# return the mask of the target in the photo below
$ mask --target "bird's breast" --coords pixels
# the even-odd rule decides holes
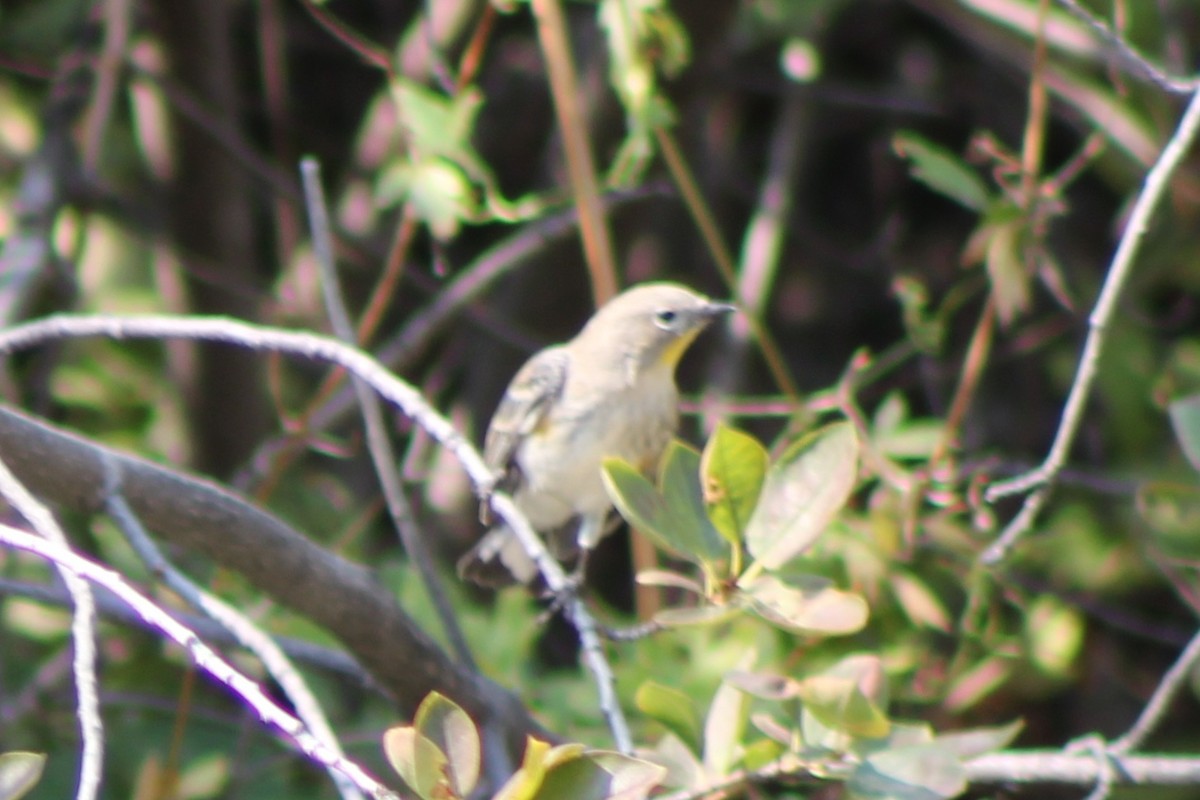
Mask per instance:
[[[621,458],[644,470],[652,468],[676,430],[678,396],[672,379],[603,393],[603,399],[590,402],[588,391],[575,396],[568,390],[541,430],[527,438],[520,449],[518,461],[524,481],[517,498],[536,528],[560,525],[576,514],[604,514],[611,505],[600,474],[603,460],[610,457]]]

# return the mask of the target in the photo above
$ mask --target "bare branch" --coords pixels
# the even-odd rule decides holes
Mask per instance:
[[[72,623],[73,665],[77,699],[77,707],[82,745],[76,800],[92,800],[98,795],[103,774],[104,730],[100,715],[96,673],[95,601],[89,585],[76,574],[55,563],[73,603]],[[0,460],[0,493],[30,524],[45,541],[61,548],[67,548],[67,539],[51,512],[21,483],[4,460]]]
[[[166,559],[122,497],[117,482],[118,470],[110,458],[109,481],[106,510],[133,548],[154,574],[190,605],[206,614],[227,629],[241,645],[256,655],[287,696],[299,718],[315,738],[331,753],[339,757],[345,756],[336,736],[315,696],[283,651],[269,635],[238,610],[198,586]],[[349,779],[332,767],[328,767],[332,779],[344,800],[355,800],[363,797]]]
[[[1120,241],[1100,294],[1089,318],[1089,331],[1055,439],[1045,460],[1039,467],[1021,476],[994,484],[987,491],[987,499],[991,502],[1006,496],[1034,490],[1026,499],[1022,509],[980,558],[986,564],[999,562],[1021,536],[1031,528],[1052,484],[1065,462],[1080,426],[1105,343],[1109,324],[1155,210],[1169,185],[1170,179],[1186,154],[1200,126],[1200,91],[1191,100],[1175,133],[1148,174]]]
[[[0,542],[35,554],[74,574],[77,579],[85,579],[104,587],[135,609],[158,630],[185,649],[200,668],[233,691],[256,711],[262,720],[292,740],[299,749],[315,761],[344,775],[363,791],[377,798],[393,798],[397,796],[339,753],[333,752],[298,719],[273,702],[257,684],[236,670],[188,629],[127,583],[118,572],[85,559],[69,549],[7,525],[0,524]]]
[[[432,555],[420,533],[412,510],[404,494],[397,465],[399,461],[387,433],[387,425],[378,399],[368,384],[354,376],[352,383],[365,424],[368,447],[392,522],[407,553],[414,563],[448,640],[461,664],[468,670],[478,671],[472,655],[434,565]],[[320,168],[315,159],[308,157],[301,161],[301,170],[315,252],[322,277],[322,288],[327,314],[336,336],[347,344],[356,345],[356,334],[343,300],[335,263],[333,240],[326,203],[320,180]]]
[[[430,691],[437,690],[461,704],[477,721],[498,720],[506,731],[509,754],[521,754],[526,734],[548,735],[530,719],[518,699],[495,684],[462,671],[397,605],[393,596],[371,579],[366,569],[331,554],[294,529],[227,490],[208,481],[104,448],[0,405],[0,448],[12,469],[35,494],[73,510],[90,513],[103,507],[104,459],[113,458],[119,468],[124,498],[146,527],[172,543],[193,550],[240,574],[274,599],[334,634],[408,714]]]

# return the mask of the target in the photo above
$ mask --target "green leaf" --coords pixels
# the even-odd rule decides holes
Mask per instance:
[[[653,618],[656,623],[665,627],[679,627],[691,625],[711,625],[727,621],[738,616],[741,612],[734,606],[702,605],[702,606],[678,608],[666,608],[656,613]]]
[[[1001,325],[1007,326],[1019,315],[1028,309],[1031,301],[1031,273],[1023,259],[1024,219],[1001,224],[987,226],[985,253],[985,264],[991,283],[992,293],[996,303],[996,312]]]
[[[559,762],[566,758],[583,752],[583,745],[566,745],[551,749],[550,744],[527,736],[526,747],[521,766],[509,779],[492,800],[531,800],[536,797],[544,779],[549,766],[548,761]],[[552,756],[553,751],[570,748],[569,752],[560,752]]]
[[[994,655],[986,657],[978,663],[965,670],[954,679],[948,691],[944,702],[947,709],[955,713],[960,713],[974,706],[1001,686],[1008,680],[1013,668],[1012,657]]]
[[[471,160],[475,158],[470,138],[475,126],[475,121],[483,103],[483,95],[477,88],[469,87],[452,97],[441,94],[411,80],[399,79],[391,87],[398,107],[401,123],[407,135],[408,150],[416,153],[419,159],[439,154],[455,161]]]
[[[465,797],[471,793],[478,779],[481,759],[480,740],[476,725],[462,709],[452,701],[437,692],[431,692],[421,703],[414,720],[414,726],[421,736],[427,738],[447,759],[445,777],[456,796]]]
[[[1200,393],[1170,402],[1168,409],[1175,436],[1184,454],[1194,469],[1200,472]]]
[[[965,161],[950,151],[911,131],[903,131],[893,138],[893,150],[901,157],[909,161],[912,176],[936,192],[971,210],[982,212],[990,200],[987,185]]]
[[[1023,728],[1023,721],[1017,720],[1007,725],[976,728],[937,735],[936,744],[940,747],[948,750],[964,761],[983,754],[1003,749],[1012,743]]]
[[[1076,609],[1049,595],[1041,595],[1027,611],[1025,631],[1029,641],[1032,660],[1043,671],[1053,677],[1065,678],[1080,655],[1084,637],[1084,622]]]
[[[695,752],[700,752],[701,728],[699,717],[688,695],[680,690],[651,680],[643,683],[636,692],[635,701],[637,708],[643,713],[659,722],[685,742]]]
[[[746,545],[751,554],[767,569],[777,569],[808,548],[833,520],[849,498],[857,480],[859,445],[853,426],[848,421],[827,426],[806,436],[792,446],[768,472],[758,504],[749,522],[746,534]]]
[[[383,739],[383,748],[389,762],[409,787],[424,800],[446,797],[445,789],[448,785],[445,776],[448,761],[444,753],[428,739],[409,726],[399,726],[386,730]]]
[[[1145,482],[1138,487],[1135,506],[1139,515],[1148,525],[1155,545],[1171,558],[1189,560],[1200,559],[1200,541],[1195,532],[1200,529],[1200,486],[1162,482]]]
[[[761,575],[745,586],[740,586],[751,609],[776,626],[795,632],[823,635],[844,635],[856,632],[865,626],[869,612],[865,599],[859,595],[839,590],[827,579],[820,576],[808,575],[789,576],[788,584],[773,575]]]
[[[592,751],[563,760],[549,768],[535,796],[538,800],[642,800],[667,776],[667,769],[659,765],[614,752]]]
[[[739,546],[744,537],[748,523],[758,502],[765,478],[769,459],[767,451],[755,438],[722,423],[718,425],[706,444],[700,464],[700,470],[705,502],[708,514],[718,531],[735,546]]]
[[[669,732],[662,737],[653,750],[654,761],[666,767],[668,773],[664,781],[665,785],[680,789],[689,789],[701,787],[705,779],[704,768],[694,752],[675,734]]]
[[[938,800],[955,797],[964,792],[968,785],[965,768],[953,753],[934,744],[927,744],[885,750],[871,755],[852,773],[846,785],[851,795],[866,800]]]
[[[673,441],[665,453],[661,469],[662,493],[634,467],[621,459],[607,458],[603,465],[603,475],[609,496],[624,518],[651,538],[656,545],[670,553],[690,561],[709,565],[727,556],[728,547],[705,514],[699,481],[699,453],[681,443]]]
[[[881,454],[898,459],[928,459],[941,440],[944,432],[944,423],[936,419],[910,419],[908,406],[900,392],[890,392],[876,410],[871,423],[871,439],[873,447]]]
[[[11,751],[0,754],[0,800],[17,800],[29,792],[38,782],[42,775],[47,758],[45,754],[21,751]]]
[[[660,484],[667,508],[666,534],[677,542],[691,560],[711,564],[728,558],[729,549],[707,514],[700,479],[701,456],[695,449],[675,439],[668,446],[661,463]]]
[[[663,530],[667,513],[666,501],[649,480],[638,470],[626,461],[616,458],[608,458],[603,462],[602,472],[607,492],[624,519],[653,540],[657,546],[673,554],[686,558],[689,554],[683,551]]]
[[[724,680],[717,689],[705,719],[703,763],[710,775],[726,775],[735,767],[741,758],[743,737],[749,714],[749,696]],[[752,650],[744,655],[738,666],[740,670],[749,670],[753,665],[756,655]]]
[[[800,695],[806,709],[824,725],[855,737],[880,738],[888,734],[891,725],[884,711],[886,704],[886,685],[881,662],[876,655],[855,655],[843,659],[829,669],[801,680]]]
[[[761,672],[733,671],[726,675],[725,680],[739,690],[758,698],[767,700],[780,701],[790,699],[799,696],[800,685],[798,681],[790,677]]]
[[[909,339],[922,353],[935,354],[940,353],[947,334],[946,321],[930,307],[929,289],[915,277],[908,275],[899,275],[893,281],[892,288],[894,296],[901,306],[902,318]]]
[[[432,158],[414,163],[407,173],[408,182],[404,196],[408,200],[417,216],[428,224],[433,233],[440,239],[447,240],[456,235],[462,222],[471,221],[476,215],[474,195],[471,185],[460,169],[452,163],[440,158]]]
[[[430,692],[419,706],[412,726],[397,726],[385,732],[382,745],[388,761],[414,792],[426,800],[467,797],[474,788],[478,778],[480,763],[480,744],[476,726],[461,708],[438,692]]]
[[[940,600],[925,582],[904,572],[897,570],[892,572],[889,581],[890,586],[904,614],[915,624],[948,633],[951,631],[951,620],[948,612]]]

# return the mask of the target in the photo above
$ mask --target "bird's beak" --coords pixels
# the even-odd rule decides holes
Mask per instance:
[[[731,304],[715,302],[708,302],[699,312],[702,318],[706,320],[711,320],[736,311],[737,307]]]

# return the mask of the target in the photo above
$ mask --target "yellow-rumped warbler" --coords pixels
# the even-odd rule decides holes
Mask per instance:
[[[484,458],[497,474],[496,489],[510,492],[537,532],[549,537],[576,523],[580,565],[606,532],[606,522],[612,506],[602,480],[601,465],[606,457],[620,457],[645,470],[654,467],[678,425],[678,394],[674,377],[676,366],[693,340],[712,321],[734,307],[711,300],[678,284],[652,283],[630,288],[601,307],[572,341],[547,348],[532,356],[514,377],[490,423],[485,439]],[[459,576],[481,584],[531,583],[537,574],[536,566],[509,529],[501,525],[492,528],[458,563]],[[494,522],[486,497],[482,498],[481,519],[486,525]]]

